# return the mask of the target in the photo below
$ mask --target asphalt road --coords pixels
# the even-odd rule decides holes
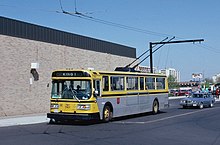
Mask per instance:
[[[43,123],[39,124],[18,126],[4,127],[0,128],[0,145],[187,145],[220,145],[220,103],[215,104],[214,108],[194,109],[182,109],[178,104],[180,100],[170,100],[170,108],[163,110],[160,114],[154,115],[148,113],[140,115],[118,118],[109,123],[70,123],[54,125]]]

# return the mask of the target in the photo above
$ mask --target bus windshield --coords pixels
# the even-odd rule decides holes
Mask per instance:
[[[81,100],[86,100],[90,99],[92,92],[91,85],[91,81],[89,80],[53,80],[52,85],[52,93],[51,95],[52,99],[74,99],[78,101]]]

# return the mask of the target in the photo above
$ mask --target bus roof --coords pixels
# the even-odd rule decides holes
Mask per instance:
[[[159,74],[149,73],[135,72],[131,72],[115,71],[105,71],[93,70],[77,69],[71,69],[67,68],[69,69],[61,69],[53,71],[53,73],[62,72],[69,72],[67,73],[73,72],[82,72],[80,73],[84,72],[88,74],[87,75],[89,74],[90,76],[93,75],[99,75],[97,74],[102,75],[125,75],[140,76],[149,76],[162,77],[166,77],[166,75],[164,74]],[[69,74],[65,74],[67,75]],[[70,73],[69,75],[71,75]],[[85,73],[84,75],[86,75]]]

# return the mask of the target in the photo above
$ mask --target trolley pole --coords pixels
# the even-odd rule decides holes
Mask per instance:
[[[153,50],[152,49],[154,45],[158,45],[159,44],[163,45],[167,44],[180,43],[188,43],[193,42],[191,43],[200,42],[204,41],[204,39],[196,39],[194,40],[188,40],[174,41],[160,42],[151,42],[149,43],[150,47],[149,45],[150,49],[150,72],[153,73]]]

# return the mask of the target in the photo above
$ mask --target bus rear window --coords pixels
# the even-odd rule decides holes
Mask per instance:
[[[156,78],[157,89],[165,89],[165,78]]]

